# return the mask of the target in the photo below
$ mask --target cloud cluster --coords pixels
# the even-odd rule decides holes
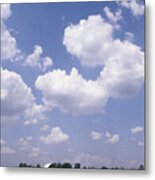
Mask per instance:
[[[132,1],[121,1],[120,4],[122,6],[125,8],[129,9],[133,15],[133,16],[138,17],[144,14],[144,6],[141,2],[140,4],[140,0],[139,1],[135,0],[130,0]]]
[[[69,135],[63,132],[60,128],[61,127],[54,127],[53,129],[52,127],[50,134],[46,136],[42,136],[40,137],[40,141],[46,144],[58,144],[62,142],[68,141],[69,139]]]
[[[102,66],[103,68],[100,73],[99,77],[95,80],[88,80],[82,77],[82,76],[74,66],[69,74],[64,70],[57,69],[40,76],[36,79],[35,87],[43,93],[43,101],[46,106],[51,108],[58,107],[61,111],[76,114],[104,112],[104,108],[107,102],[110,97],[118,98],[131,97],[135,95],[142,86],[144,78],[144,54],[140,47],[127,40],[122,41],[113,37],[114,30],[114,26],[108,22],[99,15],[93,15],[95,16],[90,16],[86,19],[80,20],[79,24],[71,25],[66,28],[64,32],[64,37],[63,44],[65,45],[68,52],[77,57],[81,64],[91,67]],[[38,113],[41,120],[43,117],[43,113],[45,110],[45,106],[35,104],[35,99],[30,89],[23,81],[20,76],[15,73],[5,70],[2,73],[2,102],[3,107],[2,114],[13,113],[14,117],[24,112],[24,116],[27,118],[24,125],[34,124],[38,123]],[[53,62],[51,58],[47,56],[43,57],[43,50],[41,46],[35,44],[33,53],[26,56],[25,65],[32,67],[37,67],[45,71],[46,71],[49,66],[52,66]],[[7,5],[2,8],[2,22],[6,20],[11,14],[10,5]],[[114,16],[113,17],[109,8],[105,7],[105,11],[108,17],[112,20]],[[116,16],[115,22],[121,18],[121,12],[115,12]],[[11,92],[12,82],[16,82],[15,90]],[[9,78],[3,80],[4,74],[10,74]],[[8,46],[1,45],[5,47],[4,49],[9,49]],[[9,101],[11,99],[11,104]]]
[[[107,131],[105,135],[106,139],[106,142],[112,144],[118,143],[120,139],[120,138],[119,134],[113,134],[113,135],[108,132]]]
[[[10,29],[8,29],[7,25],[6,27],[6,23],[5,23],[7,19],[11,16],[12,12],[11,11],[11,5],[9,4],[1,4],[1,60],[12,60],[17,58],[21,52],[18,48],[17,46],[17,42],[15,38],[12,34]]]
[[[111,12],[110,8],[107,6],[105,6],[103,10],[105,13],[107,17],[112,23],[116,23],[120,20],[122,19],[122,13],[121,9],[118,9],[115,13]]]
[[[94,112],[99,112],[103,107],[107,100],[106,95],[106,88],[105,90],[99,87],[97,83],[90,80],[88,81],[83,78],[76,68],[72,68],[72,69],[69,75],[63,70],[58,69],[47,73],[38,77],[35,83],[36,88],[42,92],[44,97],[43,101],[46,105],[47,106],[58,107],[64,112],[69,112],[75,114],[90,113],[96,111]]]
[[[95,15],[93,16],[89,16],[88,19],[84,19],[80,20],[79,24],[73,25],[73,24],[67,27],[66,28],[64,32],[64,38],[63,43],[65,46],[68,52],[77,57],[81,64],[86,66],[95,67],[99,65],[104,65],[107,60],[108,59],[110,54],[112,54],[112,50],[110,53],[109,51],[112,47],[112,38],[113,26],[109,23],[108,23],[99,15]]]
[[[34,102],[35,99],[30,88],[25,84],[20,75],[12,71],[8,71],[8,70],[2,68],[1,71],[1,110],[2,116],[9,116],[11,115],[13,117],[21,113],[26,109],[31,107]]]
[[[43,71],[44,72],[50,67],[53,65],[53,60],[48,56],[43,56],[43,48],[39,45],[34,45],[34,52],[30,54],[26,55],[17,47],[17,41],[15,37],[13,35],[10,29],[6,26],[6,22],[11,15],[12,13],[10,4],[2,4],[1,7],[1,59],[4,60],[8,60],[10,61],[22,59],[24,62],[23,64],[32,68],[36,67]]]
[[[69,26],[65,29],[64,34],[64,39],[63,44],[65,45],[68,52],[77,57],[80,62],[83,66],[87,66],[92,67],[102,66],[103,68],[100,73],[99,77],[95,80],[85,80],[75,67],[72,68],[70,74],[67,74],[65,70],[58,69],[47,73],[38,77],[35,83],[36,88],[41,91],[43,95],[43,99],[44,103],[49,104],[54,107],[59,107],[62,111],[66,112],[70,112],[74,114],[91,113],[99,112],[104,112],[104,108],[107,102],[110,97],[117,98],[127,98],[135,96],[141,88],[143,84],[144,78],[144,53],[139,46],[127,40],[122,40],[113,37],[114,28],[111,24],[107,22],[99,15],[93,15],[95,16],[90,16],[86,19],[80,20],[79,24]]]
[[[45,108],[43,105],[39,105],[35,103],[35,98],[30,87],[27,86],[20,75],[12,71],[10,71],[6,69],[1,68],[1,114],[2,120],[7,121],[16,120],[20,119],[20,118],[25,120],[25,125],[32,124],[34,124],[34,119],[35,119],[39,120],[44,118],[43,111],[44,113]]]
[[[106,132],[105,134],[95,131],[92,131],[91,134],[91,139],[96,141],[97,140],[101,139],[104,135],[105,141],[106,143],[113,144],[118,143],[120,139],[120,135],[118,134],[111,134],[110,132]]]
[[[53,63],[52,59],[48,56],[42,57],[43,51],[42,47],[38,45],[36,45],[35,44],[34,49],[33,53],[32,53],[28,55],[27,55],[24,65],[29,66],[33,68],[34,67],[36,67],[43,71],[46,71],[48,67],[52,66],[53,64]]]

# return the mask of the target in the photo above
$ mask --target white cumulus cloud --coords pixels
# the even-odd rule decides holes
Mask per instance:
[[[1,113],[2,121],[8,121],[22,119],[25,121],[25,125],[28,124],[34,124],[34,119],[38,119],[39,120],[44,118],[43,112],[45,111],[45,107],[43,105],[39,105],[35,103],[35,98],[30,87],[28,87],[26,83],[25,83],[20,75],[15,72],[5,69],[1,68],[1,92],[2,90],[1,99]]]
[[[116,23],[120,20],[122,19],[122,13],[121,9],[119,9],[115,12],[113,13],[107,5],[105,8],[104,6],[103,12],[104,10],[105,14],[110,21]]]
[[[27,108],[31,107],[35,99],[30,88],[25,84],[20,75],[12,71],[9,71],[5,69],[1,69],[1,86],[2,92],[1,103],[1,110],[2,116],[12,115],[12,116],[22,112]]]
[[[108,23],[99,15],[95,15],[93,16],[89,16],[88,19],[84,19],[80,20],[79,24],[67,26],[64,32],[64,38],[63,43],[66,47],[67,51],[78,58],[78,59],[81,63],[83,65],[94,67],[98,65],[104,65],[110,54],[112,54],[110,49],[111,49],[112,38],[113,26],[109,23]],[[111,52],[108,51],[110,50]]]
[[[1,7],[1,60],[8,60],[10,61],[17,60],[21,59],[25,61],[24,64],[25,65],[32,67],[37,67],[43,71],[44,72],[50,67],[53,65],[53,61],[51,57],[47,56],[43,56],[43,50],[41,46],[39,45],[34,45],[34,52],[30,54],[26,55],[17,47],[17,41],[15,37],[13,35],[10,29],[7,27],[6,22],[11,15],[12,13],[10,4],[2,4]]]
[[[103,109],[104,105],[105,104],[107,100],[107,96],[106,89],[105,90],[99,87],[97,83],[90,80],[85,80],[81,75],[76,68],[72,68],[72,69],[69,75],[63,70],[58,69],[47,73],[38,77],[35,83],[36,88],[40,90],[43,94],[44,98],[43,99],[45,104],[54,107],[58,107],[64,112],[70,112],[73,114],[88,113],[100,111]]]
[[[42,136],[40,137],[40,141],[46,144],[59,144],[59,143],[67,141],[69,139],[69,135],[63,132],[60,128],[61,127],[54,127],[53,129],[52,127],[50,134],[46,136]]]
[[[9,4],[1,4],[1,60],[13,60],[17,59],[21,52],[18,48],[17,46],[17,42],[15,37],[12,35],[11,31],[6,25],[6,21],[11,15],[12,14],[11,9],[11,5]]]
[[[81,64],[86,66],[95,67],[99,65],[103,68],[100,73],[100,74],[96,80],[85,80],[75,67],[72,68],[70,74],[67,74],[65,70],[58,69],[39,76],[36,80],[35,85],[37,89],[41,91],[43,95],[43,99],[44,103],[49,105],[52,107],[58,107],[64,112],[70,112],[76,114],[100,112],[104,112],[104,108],[107,102],[110,97],[117,98],[127,98],[135,96],[141,88],[143,84],[144,80],[144,53],[139,46],[127,40],[121,40],[118,38],[113,38],[114,29],[112,25],[104,20],[100,15],[93,15],[95,16],[90,16],[86,19],[80,20],[79,24],[69,26],[65,29],[64,34],[64,39],[63,44],[65,45],[68,52],[77,57]]]
[[[130,10],[132,14],[136,17],[140,16],[144,14],[144,6],[141,2],[140,4],[140,1],[136,0],[131,0],[129,1],[122,1],[120,2],[121,6],[122,6]]]
[[[8,4],[1,4],[1,18],[2,20],[6,20],[11,16],[12,12],[11,11],[11,7],[10,6],[12,5]]]
[[[111,134],[108,132],[107,131],[105,135],[106,139],[106,142],[112,144],[118,143],[120,139],[120,135],[118,134]]]
[[[49,67],[53,65],[53,60],[48,56],[42,56],[43,54],[43,48],[39,45],[34,45],[34,49],[33,53],[30,54],[26,56],[26,61],[25,59],[24,65],[32,67],[36,67],[42,70],[42,71],[46,71],[48,67]]]
[[[137,126],[133,128],[132,127],[131,132],[132,134],[136,134],[140,133],[144,131],[144,128],[139,126]]]
[[[93,140],[98,140],[102,137],[102,133],[96,131],[92,131],[91,134],[92,141]]]

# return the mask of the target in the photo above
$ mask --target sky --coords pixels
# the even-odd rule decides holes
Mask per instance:
[[[144,73],[144,2],[139,0],[137,1],[120,1],[51,3],[17,4],[5,4],[1,5],[1,166],[18,166],[20,162],[24,162],[28,164],[35,164],[39,163],[43,166],[48,163],[57,162],[69,162],[73,164],[79,162],[82,166],[95,167],[99,168],[103,166],[112,167],[137,168],[144,163]]]

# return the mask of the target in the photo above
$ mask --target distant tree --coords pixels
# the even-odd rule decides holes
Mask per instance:
[[[87,169],[86,165],[85,167],[84,165],[83,169]]]
[[[70,163],[66,162],[62,164],[62,168],[72,168],[72,165]]]
[[[108,169],[108,168],[104,166],[100,169]]]
[[[27,167],[29,166],[25,163],[23,163],[23,167]]]
[[[34,168],[36,166],[25,164],[27,163],[21,163],[20,162],[19,167],[33,167]]]
[[[57,163],[56,167],[57,165],[57,168],[62,168],[62,164],[61,163]]]
[[[81,167],[80,163],[75,163],[74,168],[76,169],[80,169]]]
[[[40,164],[38,164],[37,163],[36,168],[41,168]]]
[[[140,165],[138,169],[139,170],[144,170],[145,169],[143,165]]]
[[[23,163],[21,163],[20,162],[19,167],[23,167]]]

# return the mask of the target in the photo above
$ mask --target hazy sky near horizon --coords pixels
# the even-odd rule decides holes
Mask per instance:
[[[1,5],[1,148],[2,166],[17,166],[21,162],[25,162],[29,164],[35,164],[39,163],[43,165],[50,162],[79,162],[84,166],[92,166],[99,167],[104,166],[113,167],[117,166],[126,168],[137,167],[141,164],[144,164],[144,1],[133,1],[119,2],[113,1],[97,2],[51,3],[17,4],[5,4]]]

